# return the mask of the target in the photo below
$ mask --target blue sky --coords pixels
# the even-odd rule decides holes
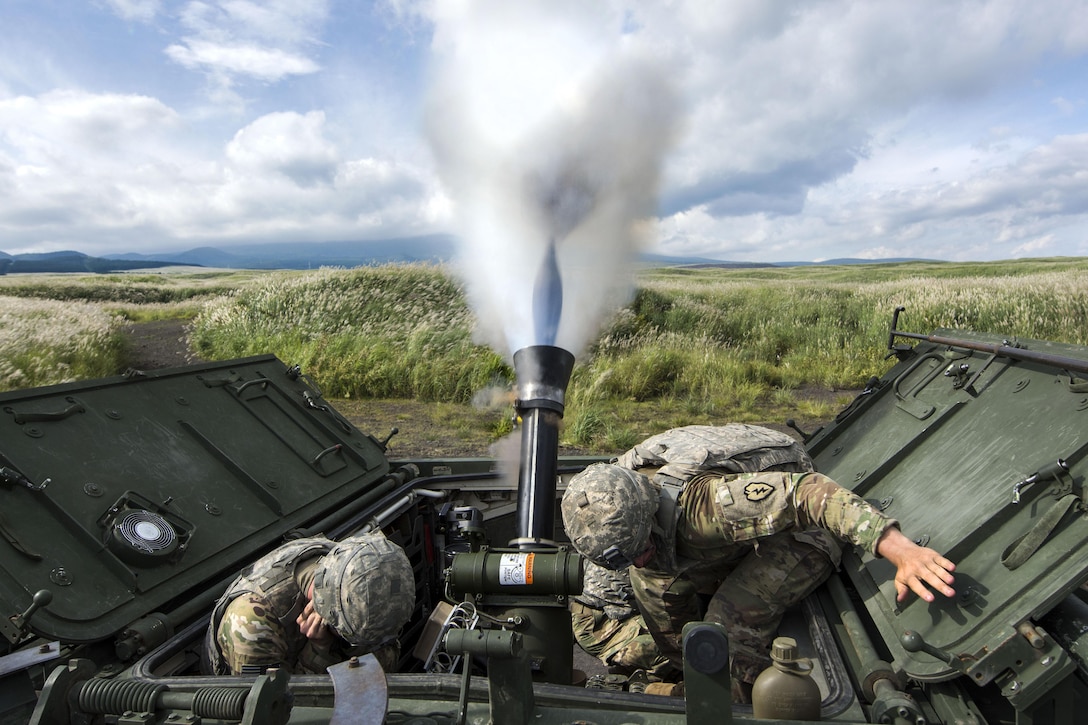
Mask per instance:
[[[960,261],[1088,254],[1088,9],[1085,2],[1049,0],[866,2],[656,2],[328,0],[4,0],[0,10],[0,250],[10,253],[72,249],[95,254],[283,241],[361,240],[439,233],[476,237],[571,236],[571,245],[604,236],[660,254],[767,262],[908,256]]]

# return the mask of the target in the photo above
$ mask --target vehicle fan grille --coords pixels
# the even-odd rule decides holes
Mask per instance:
[[[142,551],[150,553],[168,548],[176,539],[176,535],[173,529],[161,516],[145,511],[136,511],[126,514],[117,525],[118,530],[122,537],[132,546]]]
[[[148,554],[152,554],[170,549],[177,543],[177,535],[174,529],[162,516],[146,511],[133,511],[124,515],[115,525],[115,531],[123,541],[137,551]]]

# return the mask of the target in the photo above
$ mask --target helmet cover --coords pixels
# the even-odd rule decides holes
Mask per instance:
[[[402,627],[410,617],[415,605],[415,585],[411,564],[401,548],[388,540],[381,532],[373,532],[339,541],[322,560],[313,582],[313,608],[337,634],[351,645],[372,650],[396,637]]]
[[[561,507],[565,530],[578,551],[593,562],[610,569],[624,568],[645,550],[652,530],[653,518],[659,504],[659,491],[643,474],[613,464],[599,463],[590,466],[571,479],[562,498]]]

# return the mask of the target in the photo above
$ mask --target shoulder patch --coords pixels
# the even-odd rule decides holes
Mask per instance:
[[[745,496],[749,502],[758,502],[763,500],[770,496],[775,490],[773,486],[765,482],[759,481],[752,481],[745,485],[744,490]]]

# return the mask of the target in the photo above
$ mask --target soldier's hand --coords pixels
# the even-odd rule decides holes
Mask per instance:
[[[909,591],[914,591],[923,601],[932,602],[935,598],[929,586],[947,597],[953,597],[956,591],[950,586],[954,581],[954,563],[932,549],[918,545],[906,536],[897,527],[891,527],[881,536],[876,548],[877,553],[891,562],[897,567],[895,582],[897,601],[903,601],[908,595]]]
[[[303,610],[298,616],[296,620],[302,634],[314,643],[321,644],[331,641],[333,637],[331,630],[314,608],[312,597],[312,584],[308,593],[308,600]]]

